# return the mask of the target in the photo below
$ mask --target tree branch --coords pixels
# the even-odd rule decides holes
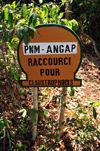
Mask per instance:
[[[98,58],[100,59],[100,57],[97,51],[96,45],[94,40],[88,35],[82,31],[81,30],[81,34],[88,38],[89,39],[90,39],[93,44],[95,52]]]

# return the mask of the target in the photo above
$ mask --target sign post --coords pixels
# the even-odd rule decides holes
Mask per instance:
[[[18,60],[21,67],[23,71],[26,75],[26,79],[21,79],[21,86],[26,87],[26,86],[33,87],[55,87],[59,86],[63,87],[63,86],[67,87],[74,86],[81,86],[81,79],[76,79],[75,75],[78,70],[82,60],[82,49],[80,41],[77,35],[69,28],[61,25],[55,24],[43,24],[45,25],[40,25],[36,27],[36,28],[39,33],[38,35],[35,31],[33,40],[30,36],[29,44],[26,46],[23,39],[20,42],[18,49]]]

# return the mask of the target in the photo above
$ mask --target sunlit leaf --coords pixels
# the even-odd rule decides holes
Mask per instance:
[[[24,4],[23,8],[22,12],[23,10],[23,17],[27,18],[27,8],[26,4]]]
[[[71,19],[72,25],[76,31],[78,28],[78,23],[74,18],[72,21]]]
[[[9,19],[8,18],[8,14],[9,10],[7,7],[4,12],[5,20]]]
[[[62,18],[64,13],[60,13],[59,18],[60,16],[60,20]]]
[[[95,101],[96,104],[100,106],[100,103],[97,101]]]
[[[27,110],[25,108],[22,115],[23,118],[25,118],[27,114]]]

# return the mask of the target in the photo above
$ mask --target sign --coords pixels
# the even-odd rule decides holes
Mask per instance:
[[[75,78],[75,75],[78,70],[82,60],[82,49],[80,41],[77,35],[69,28],[61,25],[55,24],[47,24],[45,25],[40,25],[36,27],[37,31],[41,34],[36,34],[38,33],[34,32],[34,38],[29,37],[29,44],[26,46],[23,39],[20,41],[18,49],[18,60],[23,72],[26,74],[26,79],[21,79],[21,85],[25,87],[27,86],[32,87],[44,86],[47,87],[63,86],[67,87],[74,86],[81,86],[81,81],[83,80]]]

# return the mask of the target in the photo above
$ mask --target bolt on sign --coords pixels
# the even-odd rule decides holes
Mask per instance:
[[[72,30],[67,27],[61,25],[55,24],[48,24],[44,25],[40,25],[36,27],[36,29],[39,33],[34,32],[34,38],[29,37],[29,41],[28,45],[25,45],[24,40],[22,39],[19,44],[18,51],[18,60],[23,72],[26,74],[26,79],[21,79],[21,86],[38,87],[42,86],[48,87],[63,86],[67,87],[72,86],[81,86],[81,79],[75,78],[75,75],[78,70],[82,60],[82,49],[80,41],[77,35]]]

